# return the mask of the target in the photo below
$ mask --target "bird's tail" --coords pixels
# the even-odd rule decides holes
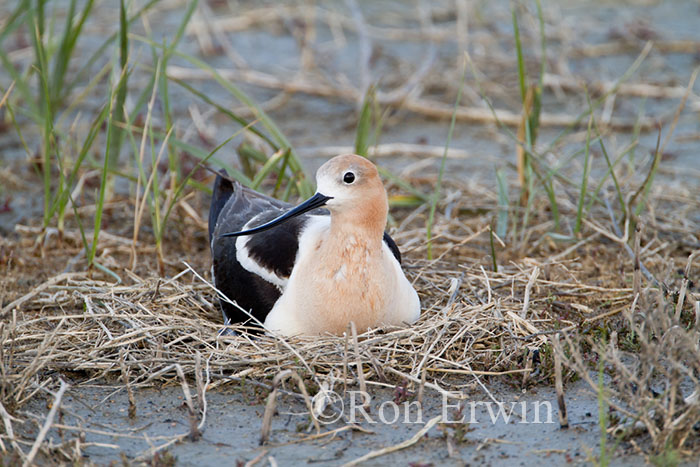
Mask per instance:
[[[214,183],[212,197],[209,214],[208,228],[210,245],[212,239],[213,233],[220,213],[226,203],[234,192],[234,185],[228,176],[226,171],[222,169],[216,178]]]

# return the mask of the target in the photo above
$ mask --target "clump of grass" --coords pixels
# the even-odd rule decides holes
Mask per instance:
[[[244,132],[255,134],[266,143],[269,150],[239,151],[254,170],[250,177],[231,167],[226,167],[229,174],[243,184],[259,188],[268,177],[276,177],[275,191],[287,199],[295,193],[309,197],[313,190],[292,147],[276,125],[254,101],[236,86],[221,78],[211,66],[194,57],[179,52],[177,48],[197,6],[197,1],[189,2],[178,27],[169,41],[155,43],[150,36],[136,35],[131,29],[158,1],[152,0],[129,13],[129,2],[120,1],[117,31],[102,42],[91,55],[80,54],[86,43],[85,26],[98,11],[92,0],[83,3],[73,0],[63,7],[25,0],[18,3],[0,31],[0,45],[13,33],[28,35],[32,39],[33,63],[23,71],[0,46],[0,59],[16,85],[4,103],[29,159],[38,151],[41,163],[35,165],[43,185],[43,231],[38,241],[42,244],[45,233],[56,226],[61,237],[64,232],[67,213],[72,210],[81,235],[88,267],[105,268],[98,263],[99,247],[106,203],[112,198],[117,179],[125,179],[136,196],[134,218],[136,231],[143,227],[141,215],[147,206],[161,270],[163,270],[163,241],[168,229],[169,217],[174,208],[188,192],[207,189],[192,178],[195,170],[208,163],[224,167],[214,154],[240,132],[226,139],[213,149],[182,141],[172,114],[170,85],[174,83],[230,118]],[[240,117],[190,86],[167,75],[168,64],[173,57],[187,60],[197,68],[211,72],[222,87],[251,110],[255,117],[252,121]],[[73,131],[84,127],[78,118],[66,127],[68,118],[87,101],[98,110],[77,114],[89,121],[86,131]],[[130,76],[144,71],[149,72],[151,85],[143,89],[130,87]],[[140,45],[150,48],[153,66],[135,60],[133,51]],[[182,173],[181,157],[185,153],[200,159],[189,173]],[[80,199],[95,204],[94,214],[89,218],[79,212]],[[39,129],[42,145],[37,151],[24,135]],[[85,191],[85,181],[88,176],[99,178],[99,188],[95,194]],[[123,141],[128,138],[131,144],[127,145],[136,156],[128,161],[123,158]],[[65,14],[64,28],[56,32],[53,25],[60,14]],[[104,56],[111,53],[112,58],[97,72],[90,74]],[[150,163],[144,163],[145,142],[149,142]],[[167,163],[159,166],[160,147]],[[160,103],[160,111],[153,112],[153,102]],[[84,86],[78,95],[74,91],[78,83]],[[140,118],[149,103],[148,118]],[[96,92],[102,86],[107,86],[107,93]],[[127,114],[127,100],[132,104]]]
[[[522,106],[522,116],[516,133],[501,122],[487,94],[483,91],[480,77],[472,63],[473,77],[479,87],[481,96],[491,111],[494,119],[501,129],[514,143],[516,150],[516,163],[520,192],[520,209],[514,206],[509,209],[513,227],[510,239],[521,243],[524,249],[534,214],[541,204],[539,198],[543,192],[553,224],[548,233],[549,237],[562,241],[578,240],[585,219],[593,204],[604,204],[600,192],[611,177],[619,200],[624,200],[623,188],[615,172],[615,168],[625,155],[630,154],[637,145],[635,140],[611,162],[594,113],[606,99],[617,91],[618,87],[637,70],[651,49],[651,43],[647,44],[633,63],[610,88],[592,102],[587,94],[588,109],[579,114],[571,124],[550,141],[536,145],[539,133],[541,116],[543,112],[542,103],[543,82],[546,69],[546,48],[545,22],[541,5],[538,0],[535,4],[539,31],[540,49],[539,76],[533,85],[527,71],[525,48],[518,17],[518,6],[512,6],[513,35],[516,64],[516,75]],[[589,122],[585,147],[567,156],[559,156],[560,162],[552,165],[545,161],[543,155],[553,151],[562,140],[584,121]],[[594,190],[590,189],[588,180],[592,169],[591,146],[598,142],[604,155],[608,170]],[[579,182],[569,178],[562,169],[582,154],[583,173]],[[579,191],[575,199],[576,208],[572,213],[566,208],[563,213],[560,201],[562,188],[566,192],[570,187]],[[656,157],[647,179],[642,186],[647,194],[658,164]],[[502,232],[507,219],[499,209],[496,225],[498,231]],[[507,192],[502,175],[497,175],[500,195]],[[562,225],[567,225],[571,222],[574,226],[567,232],[561,232]],[[620,201],[624,220],[629,209]],[[635,207],[638,214],[642,211],[644,204],[639,202]]]
[[[697,448],[698,428],[697,424],[700,419],[700,401],[697,396],[700,386],[700,351],[697,345],[700,335],[699,312],[692,323],[681,322],[675,314],[676,303],[657,288],[638,294],[633,303],[623,313],[623,326],[616,326],[620,331],[612,331],[609,340],[599,339],[592,335],[565,335],[566,345],[556,349],[568,365],[599,394],[601,408],[612,407],[617,415],[615,422],[607,418],[607,408],[602,415],[604,433],[614,433],[625,439],[643,433],[649,439],[647,445],[651,454],[663,456],[667,453]],[[583,356],[592,353],[599,363],[600,373],[597,381],[591,377],[590,359]],[[605,373],[612,375],[613,384],[603,387],[601,381]],[[601,466],[606,458],[605,440],[601,439]],[[625,347],[634,346],[634,351],[626,350],[617,340],[625,333]],[[695,308],[700,311],[697,300],[693,300]]]

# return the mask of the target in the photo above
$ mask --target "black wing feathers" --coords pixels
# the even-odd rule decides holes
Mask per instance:
[[[248,239],[246,245],[250,256],[263,267],[273,272],[280,277],[290,277],[298,249],[298,240],[300,232],[308,218],[300,216],[289,220],[282,225],[272,229],[252,235]],[[255,223],[251,223],[250,228],[263,224],[277,217],[282,211],[272,211],[259,216]]]
[[[394,241],[389,235],[388,233],[384,232],[383,237],[384,242],[385,242],[399,263],[400,265],[402,261],[401,259],[401,255],[400,251],[398,247]]]
[[[210,207],[208,227],[209,235],[209,241],[211,246],[212,237],[219,215],[228,200],[234,192],[233,185],[227,178],[217,175],[213,188],[212,199]],[[228,174],[223,169],[219,172],[225,176]]]

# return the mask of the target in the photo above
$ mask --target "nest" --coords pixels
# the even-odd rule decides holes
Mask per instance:
[[[244,381],[270,389],[277,388],[276,375],[294,373],[312,396],[321,390],[356,385],[371,391],[373,387],[398,387],[415,396],[431,390],[453,398],[453,392],[488,391],[488,381],[497,376],[517,387],[554,379],[552,348],[554,335],[593,336],[626,320],[621,315],[635,308],[640,293],[637,274],[675,271],[674,265],[687,260],[688,247],[695,241],[694,234],[661,217],[654,219],[655,228],[639,234],[645,249],[628,254],[624,243],[592,221],[578,241],[561,246],[544,234],[550,225],[541,221],[522,234],[523,242],[506,245],[490,231],[491,214],[473,215],[468,221],[440,216],[430,243],[425,240],[424,218],[419,214],[407,216],[394,235],[404,252],[404,269],[420,295],[423,307],[421,319],[411,327],[375,329],[359,333],[351,326],[344,335],[281,339],[247,326],[234,326],[235,335],[223,335],[217,290],[206,280],[207,255],[194,255],[200,264],[168,261],[175,273],[168,279],[117,268],[129,250],[117,235],[106,235],[99,247],[115,256],[110,264],[124,280],[120,285],[98,271],[51,274],[4,303],[0,328],[0,400],[5,422],[28,401],[52,388],[64,389],[64,381],[77,386],[101,381],[122,382],[131,392],[136,388],[196,381],[200,401],[207,390]],[[3,251],[23,251],[29,259],[38,255],[30,248],[33,229],[19,227],[19,240],[3,240]],[[685,317],[691,324],[698,299],[686,285]],[[686,197],[657,198],[656,205],[675,204],[677,209],[660,211],[679,213]],[[564,360],[577,371],[585,371],[585,360]],[[435,259],[423,259],[431,242]],[[447,195],[448,201],[478,197],[475,193],[469,197]],[[668,291],[681,285],[667,281],[662,286]],[[584,339],[577,342],[585,348],[579,355],[592,348]],[[60,241],[71,244],[69,231]],[[636,258],[643,267],[635,275]],[[688,275],[697,274],[689,261]],[[142,245],[142,256],[152,251]],[[564,372],[565,381],[575,374]],[[459,200],[451,209],[460,210]]]

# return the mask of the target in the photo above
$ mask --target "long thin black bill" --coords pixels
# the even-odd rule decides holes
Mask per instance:
[[[219,237],[229,237],[250,235],[270,229],[290,219],[305,213],[311,210],[324,206],[331,197],[316,193],[316,194],[304,202],[282,215],[264,224],[245,231],[234,232],[230,232],[219,235]]]

